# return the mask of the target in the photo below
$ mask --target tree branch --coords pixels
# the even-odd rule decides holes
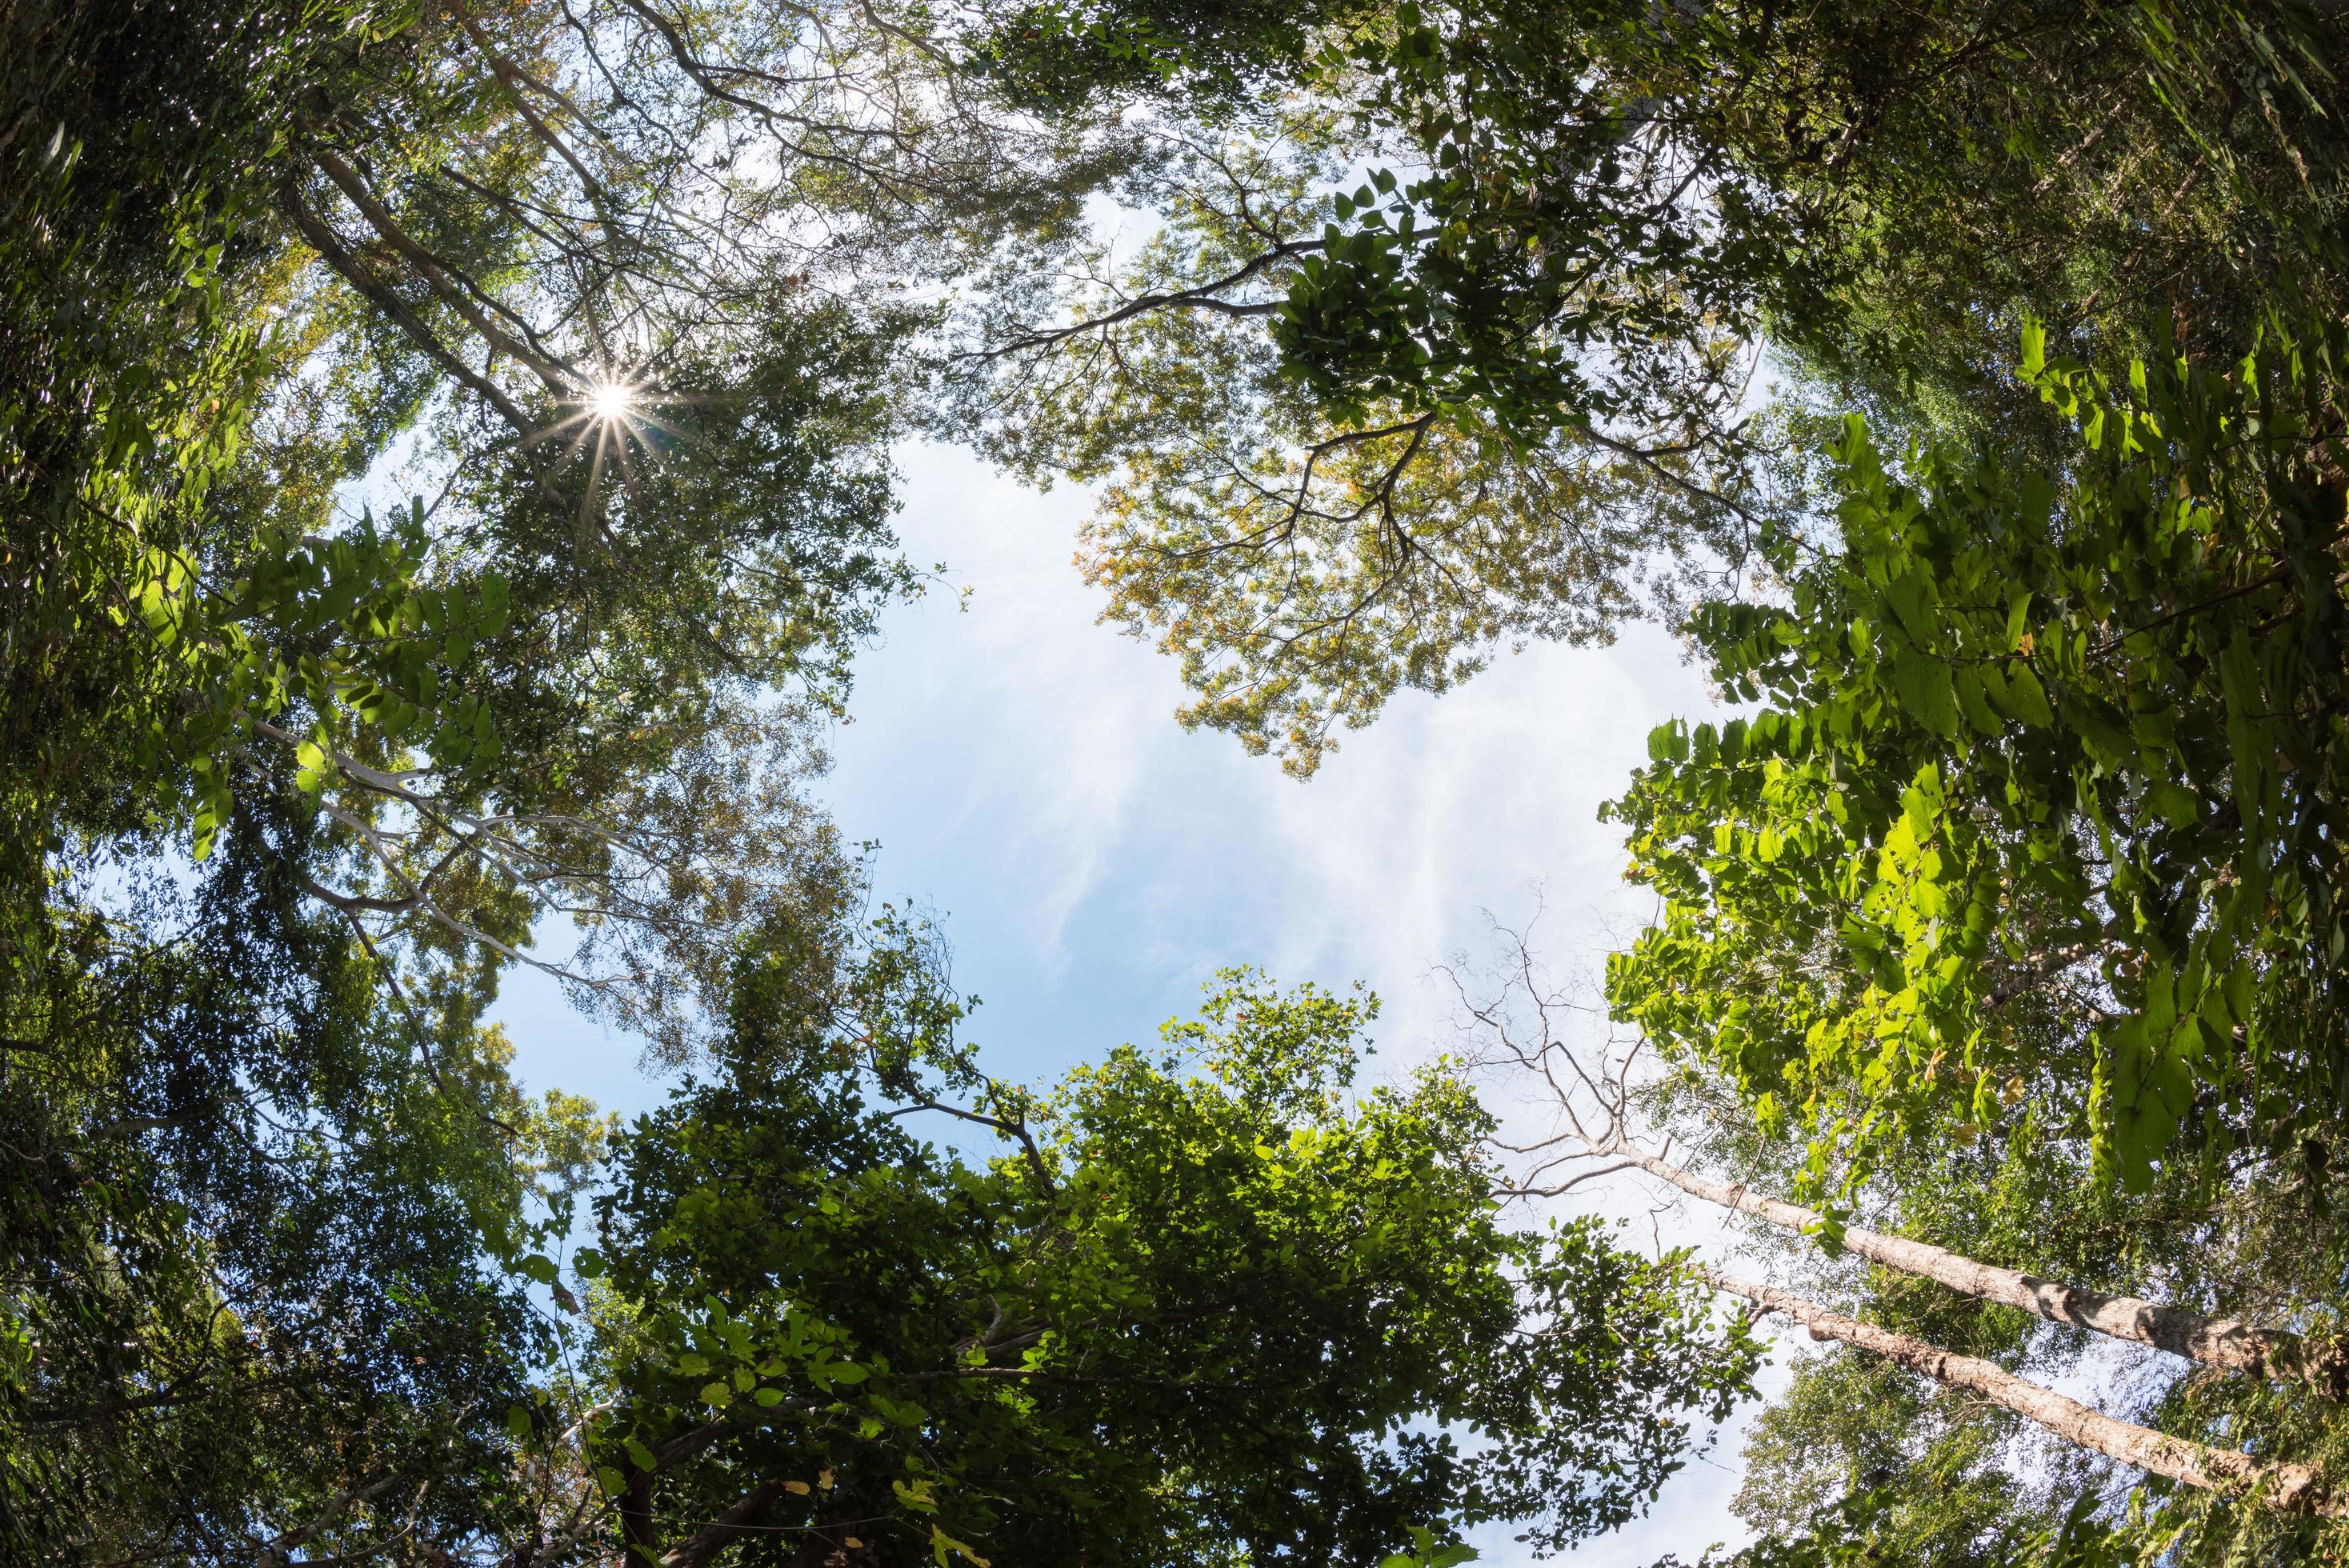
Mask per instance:
[[[1936,1245],[1847,1225],[1840,1238],[1843,1249],[1898,1272],[1937,1282],[1962,1295],[2012,1307],[2044,1320],[2151,1346],[2194,1361],[2257,1377],[2289,1377],[2302,1380],[2329,1399],[2349,1394],[2349,1365],[2337,1348],[2313,1349],[2299,1335],[2125,1295],[2106,1295],[1983,1263]],[[1820,1212],[1757,1195],[1743,1185],[1725,1186],[1620,1142],[1597,1152],[1635,1166],[1692,1195],[1801,1233],[1815,1233],[1826,1222]]]
[[[2342,1518],[2349,1509],[2333,1499],[2319,1474],[2309,1466],[2272,1461],[2233,1449],[2213,1448],[2117,1419],[2013,1375],[1991,1362],[1951,1353],[1926,1342],[1838,1315],[1802,1297],[1699,1266],[1692,1272],[1713,1287],[1791,1317],[1817,1338],[1837,1340],[1872,1352],[1948,1387],[1977,1393],[2078,1446],[2183,1484],[2235,1497],[2249,1493],[2279,1511]]]
[[[322,219],[311,211],[289,181],[281,193],[281,202],[306,243],[335,271],[398,326],[429,357],[489,404],[518,433],[527,438],[536,428],[533,423],[500,387],[474,369],[438,337],[402,297],[366,268],[343,245]]]

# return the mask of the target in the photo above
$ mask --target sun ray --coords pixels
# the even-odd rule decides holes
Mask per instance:
[[[597,434],[598,427],[591,420],[581,420],[579,424],[579,432],[555,463],[558,469],[568,464],[579,456],[590,439]]]
[[[614,445],[620,469],[622,486],[632,498],[637,495],[636,469],[629,450],[628,436],[634,435],[640,443],[642,437],[630,421],[615,421],[620,428],[616,431]]]
[[[592,428],[593,420],[584,410],[541,427],[524,438],[521,445],[526,449],[539,445],[569,430],[574,427]]]
[[[642,428],[648,428],[670,438],[681,440],[685,438],[685,431],[646,408],[639,407],[632,414],[627,422],[632,432],[636,434],[640,444],[644,444]]]
[[[610,529],[593,514],[599,495],[607,444],[611,438],[610,426],[599,422],[594,428],[597,437],[587,486],[581,503],[579,528],[582,542],[585,542],[588,530],[591,525],[608,540]]]

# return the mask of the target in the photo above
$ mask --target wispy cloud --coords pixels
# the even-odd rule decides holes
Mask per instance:
[[[948,562],[968,609],[944,593],[898,617],[861,669],[856,721],[837,738],[833,798],[847,830],[883,841],[882,886],[924,893],[949,911],[973,985],[1092,997],[1111,1018],[1129,1013],[1137,980],[1154,1005],[1221,963],[1252,960],[1285,977],[1371,981],[1390,996],[1386,1035],[1394,1054],[1414,1053],[1436,1035],[1440,1014],[1419,983],[1432,965],[1483,939],[1483,912],[1519,919],[1546,883],[1553,954],[1595,962],[1609,929],[1634,920],[1644,903],[1619,882],[1620,841],[1595,814],[1642,759],[1649,728],[1706,700],[1671,641],[1648,627],[1605,649],[1533,648],[1439,700],[1407,695],[1302,785],[1218,734],[1184,734],[1169,717],[1183,696],[1169,661],[1094,621],[1099,603],[1068,566],[1082,492],[1024,490],[956,451],[910,452],[905,534],[916,558]]]
[[[1516,924],[1544,906],[1538,947],[1560,975],[1595,975],[1608,948],[1645,917],[1650,900],[1622,882],[1619,831],[1596,820],[1600,802],[1621,792],[1655,723],[1706,707],[1707,693],[1670,637],[1639,627],[1609,649],[1529,649],[1439,700],[1406,696],[1302,785],[1219,734],[1184,734],[1170,717],[1183,696],[1170,661],[1094,621],[1100,605],[1069,564],[1083,493],[1026,491],[957,452],[909,452],[905,536],[916,557],[949,562],[968,608],[942,594],[898,619],[860,671],[856,722],[838,738],[833,798],[847,831],[881,840],[880,887],[921,895],[948,913],[960,980],[989,999],[978,1025],[1001,1070],[1041,1076],[1189,1008],[1201,981],[1218,965],[1252,961],[1285,980],[1368,981],[1386,997],[1380,1060],[1397,1073],[1449,1041],[1450,994],[1431,973],[1456,954],[1489,951],[1492,918]],[[1725,1505],[1736,1484],[1735,1435],[1674,1480],[1651,1518],[1578,1555],[1607,1568],[1743,1536]],[[1605,1202],[1647,1241],[1649,1193],[1624,1190]],[[1702,1239],[1713,1229],[1703,1216],[1667,1216],[1666,1239]],[[1488,1563],[1521,1562],[1524,1551],[1500,1534],[1478,1542]],[[1498,1109],[1528,1121],[1541,1113],[1531,1101]]]

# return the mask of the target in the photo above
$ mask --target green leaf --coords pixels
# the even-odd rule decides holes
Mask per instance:
[[[931,1533],[934,1560],[937,1568],[947,1568],[949,1553],[964,1558],[975,1568],[991,1568],[988,1559],[979,1555],[968,1545],[947,1535],[934,1523]]]
[[[2199,799],[2193,792],[2173,782],[2158,779],[2148,788],[2148,799],[2157,814],[2173,828],[2191,827],[2199,817]]]
[[[1926,728],[1945,739],[1955,737],[1960,717],[1950,668],[1940,658],[1904,649],[1894,655],[1893,682],[1904,707]]]
[[[2003,701],[1997,688],[1988,688],[1991,697],[2010,717],[2035,727],[2045,728],[2054,725],[2054,714],[2038,676],[2025,661],[2018,659],[2010,662],[2003,673],[2005,679]]]
[[[1969,725],[1983,737],[1996,737],[2003,731],[2004,726],[1987,700],[1982,679],[1975,667],[1960,667],[1952,676],[1956,697]]]
[[[2247,1023],[2252,1018],[2256,1001],[2254,979],[2249,964],[2239,960],[2228,973],[2225,982],[2226,996],[2230,1016],[2238,1022]]]
[[[1937,640],[1938,629],[1934,621],[1934,598],[1930,581],[1921,572],[1901,573],[1888,583],[1884,593],[1901,626],[1920,650],[1932,648]]]

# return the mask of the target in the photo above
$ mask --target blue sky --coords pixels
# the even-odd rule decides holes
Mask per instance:
[[[877,841],[875,897],[916,900],[944,917],[959,987],[985,1000],[970,1029],[999,1077],[1040,1078],[1186,1011],[1217,965],[1250,962],[1285,981],[1368,982],[1387,1002],[1377,1037],[1384,1072],[1398,1073],[1444,1044],[1449,1013],[1431,970],[1457,952],[1488,949],[1487,914],[1516,923],[1544,903],[1539,948],[1559,973],[1588,972],[1648,911],[1646,897],[1622,883],[1620,838],[1595,814],[1643,760],[1650,727],[1712,705],[1672,639],[1643,626],[1605,649],[1529,648],[1442,699],[1406,696],[1302,784],[1220,734],[1185,734],[1169,717],[1183,696],[1171,660],[1094,621],[1100,603],[1070,563],[1085,493],[1024,490],[960,451],[924,448],[901,454],[907,480],[901,532],[915,560],[947,563],[951,588],[895,613],[859,666],[852,721],[836,729],[825,793],[847,839]],[[516,1039],[518,1072],[533,1088],[559,1085],[626,1112],[657,1099],[661,1087],[636,1071],[636,1047],[568,1011],[550,984],[525,975],[512,981],[497,1012]],[[1647,1522],[1575,1553],[1589,1568],[1646,1563],[1668,1550],[1692,1561],[1710,1542],[1744,1534],[1724,1511],[1737,1455],[1734,1439],[1675,1480]],[[1505,1536],[1479,1543],[1488,1564],[1519,1560]]]

